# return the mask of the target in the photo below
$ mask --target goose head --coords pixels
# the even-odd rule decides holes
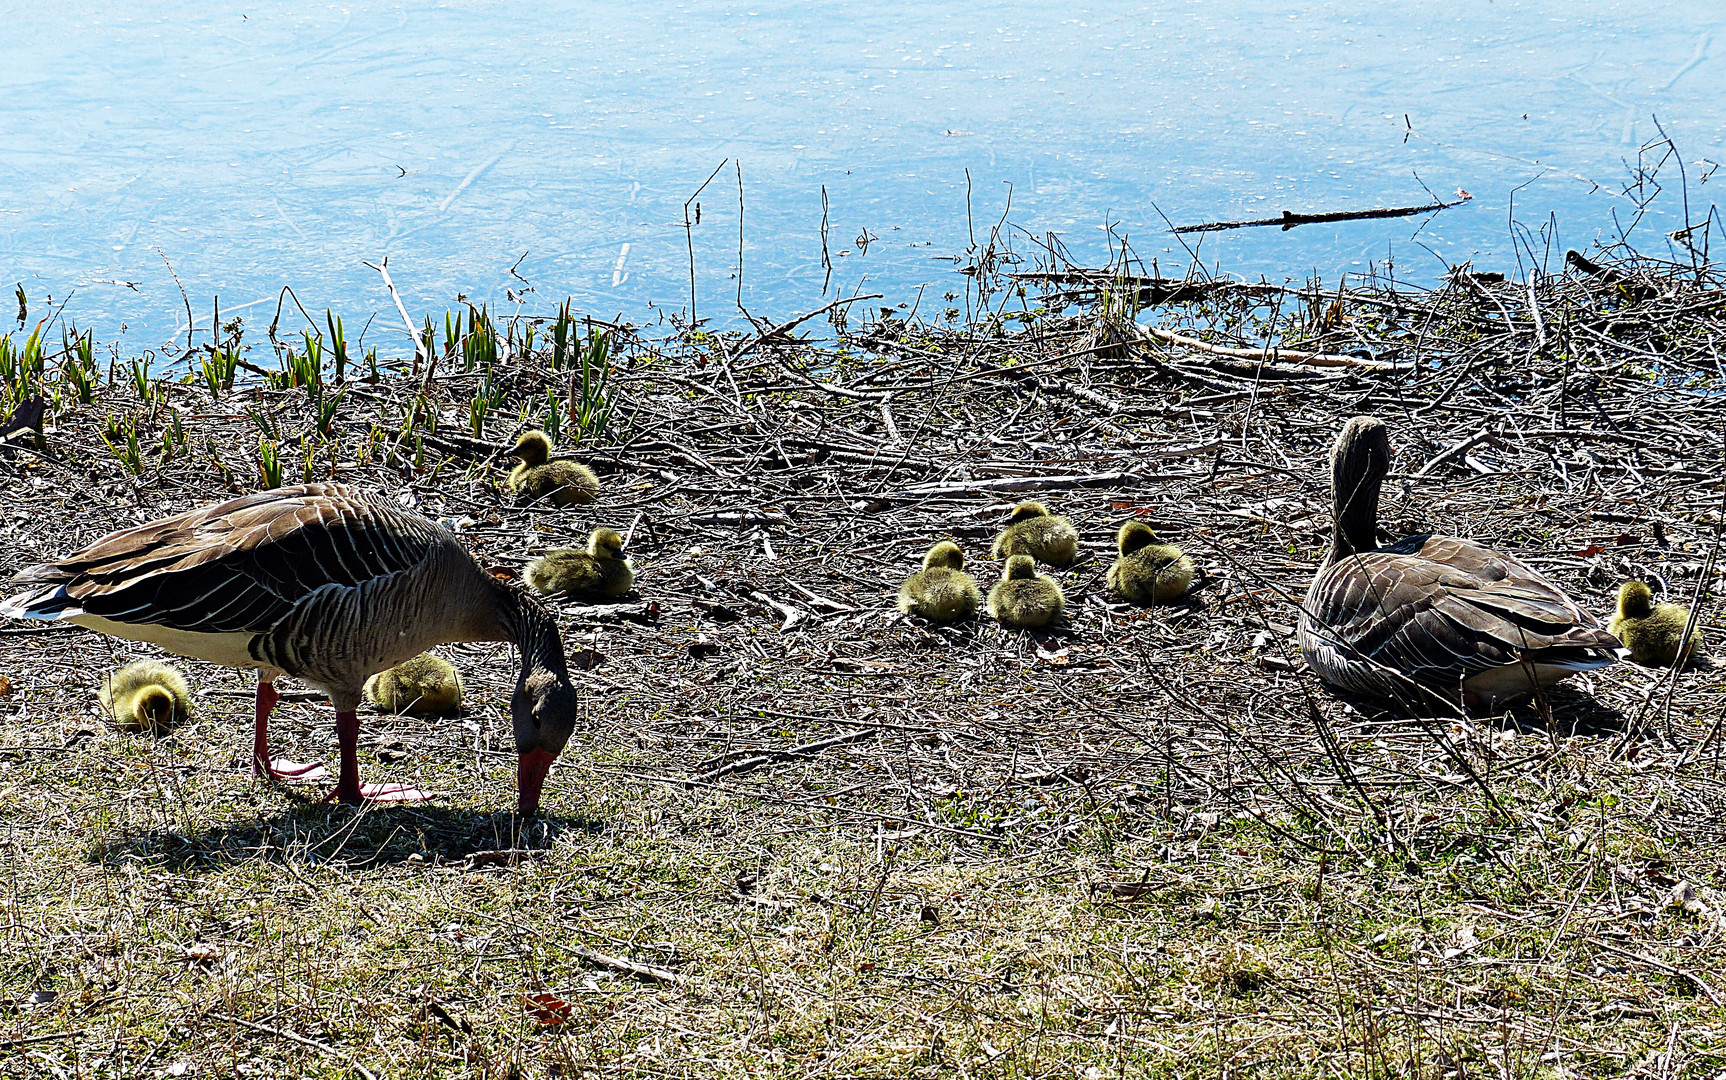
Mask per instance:
[[[1376,518],[1382,483],[1390,468],[1391,449],[1386,426],[1375,417],[1358,416],[1347,421],[1331,452],[1334,528],[1330,562],[1361,552],[1372,551],[1377,547]]]
[[[1007,559],[1003,572],[1003,580],[1030,580],[1036,577],[1035,560],[1029,555],[1013,555]]]
[[[1643,619],[1652,614],[1654,605],[1651,589],[1644,582],[1637,580],[1625,581],[1620,590],[1618,600],[1618,612],[1621,617],[1627,619]]]
[[[578,692],[565,675],[561,678],[554,672],[544,669],[524,674],[512,696],[512,722],[519,758],[518,772],[519,814],[525,819],[537,811],[544,783],[552,764],[565,746],[573,731],[578,715]]]
[[[615,530],[601,527],[596,529],[591,533],[589,543],[589,553],[596,558],[605,559],[621,559],[625,543],[622,538]]]
[[[1050,516],[1046,505],[1036,501],[1026,501],[1018,504],[1014,507],[1009,520],[1009,524],[1015,524],[1033,518]]]
[[[1116,536],[1119,553],[1124,556],[1139,550],[1156,541],[1156,534],[1150,526],[1137,520],[1124,523]]]
[[[549,459],[551,448],[551,439],[542,431],[535,429],[523,433],[509,452],[510,455],[520,458],[526,466],[532,467],[545,464]]]
[[[932,546],[925,556],[924,569],[944,568],[954,570],[961,570],[964,562],[962,551],[957,544],[950,541],[941,541]]]

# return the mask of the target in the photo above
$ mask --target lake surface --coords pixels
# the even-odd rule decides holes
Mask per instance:
[[[378,275],[362,264],[384,256],[415,320],[469,299],[542,313],[568,294],[584,312],[648,322],[689,308],[691,240],[699,315],[721,326],[738,322],[739,174],[743,191],[742,303],[779,320],[860,288],[932,311],[965,286],[955,262],[1003,216],[1031,234],[1056,233],[1080,262],[1105,261],[1110,227],[1147,263],[1178,274],[1195,258],[1233,275],[1329,279],[1390,261],[1399,277],[1430,282],[1454,262],[1516,273],[1511,210],[1523,226],[1522,265],[1549,254],[1541,228],[1556,220],[1555,256],[1628,229],[1653,187],[1625,190],[1657,118],[1683,155],[1659,170],[1660,191],[1631,236],[1646,253],[1667,253],[1664,233],[1705,212],[1716,189],[1712,162],[1726,160],[1726,67],[1713,4],[1683,3],[1196,2],[1149,5],[907,4],[717,6],[667,3],[256,3],[196,14],[164,0],[117,4],[2,2],[8,38],[0,88],[0,284],[23,283],[34,321],[51,309],[134,352],[186,334],[182,284],[199,327],[207,327],[211,295],[260,330],[287,284],[315,314],[333,306],[354,329],[378,313],[367,340],[398,356],[407,346]],[[1474,200],[1432,217],[1207,234],[1191,253],[1166,225],[1423,203],[1465,188]],[[701,222],[685,235],[685,202],[725,162],[699,197]]]

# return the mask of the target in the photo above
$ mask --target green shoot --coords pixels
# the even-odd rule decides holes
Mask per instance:
[[[282,487],[282,470],[277,444],[261,438],[258,453],[260,476],[264,489]]]

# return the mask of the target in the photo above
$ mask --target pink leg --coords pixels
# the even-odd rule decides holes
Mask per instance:
[[[271,681],[266,681],[260,672],[256,701],[253,762],[253,775],[281,781],[292,779],[316,780],[326,774],[322,763],[303,764],[283,759],[271,759],[268,748],[267,721],[280,697]]]
[[[357,751],[359,723],[356,711],[338,711],[336,715],[336,723],[341,765],[337,787],[326,797],[325,801],[338,801],[350,805],[360,805],[363,801],[382,802],[415,802],[430,799],[429,795],[403,784],[388,784],[372,785],[360,783]]]

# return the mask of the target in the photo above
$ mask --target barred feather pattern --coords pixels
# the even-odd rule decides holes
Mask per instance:
[[[93,616],[124,626],[163,628],[178,635],[167,646],[197,657],[200,635],[251,634],[248,651],[258,667],[279,669],[327,690],[338,708],[353,708],[365,678],[445,641],[519,640],[525,658],[554,653],[558,677],[564,679],[561,644],[547,614],[524,595],[488,577],[446,529],[394,505],[338,484],[314,484],[261,492],[107,535],[77,556],[22,571],[13,582],[33,590],[7,602],[7,613],[42,618]]]
[[[1326,683],[1344,691],[1387,700],[1414,700],[1422,686],[1453,702],[1467,679],[1496,668],[1533,663],[1575,672],[1612,663],[1618,642],[1549,580],[1516,559],[1463,539],[1419,534],[1392,545],[1335,559],[1318,573],[1306,595],[1299,631],[1302,656]]]

